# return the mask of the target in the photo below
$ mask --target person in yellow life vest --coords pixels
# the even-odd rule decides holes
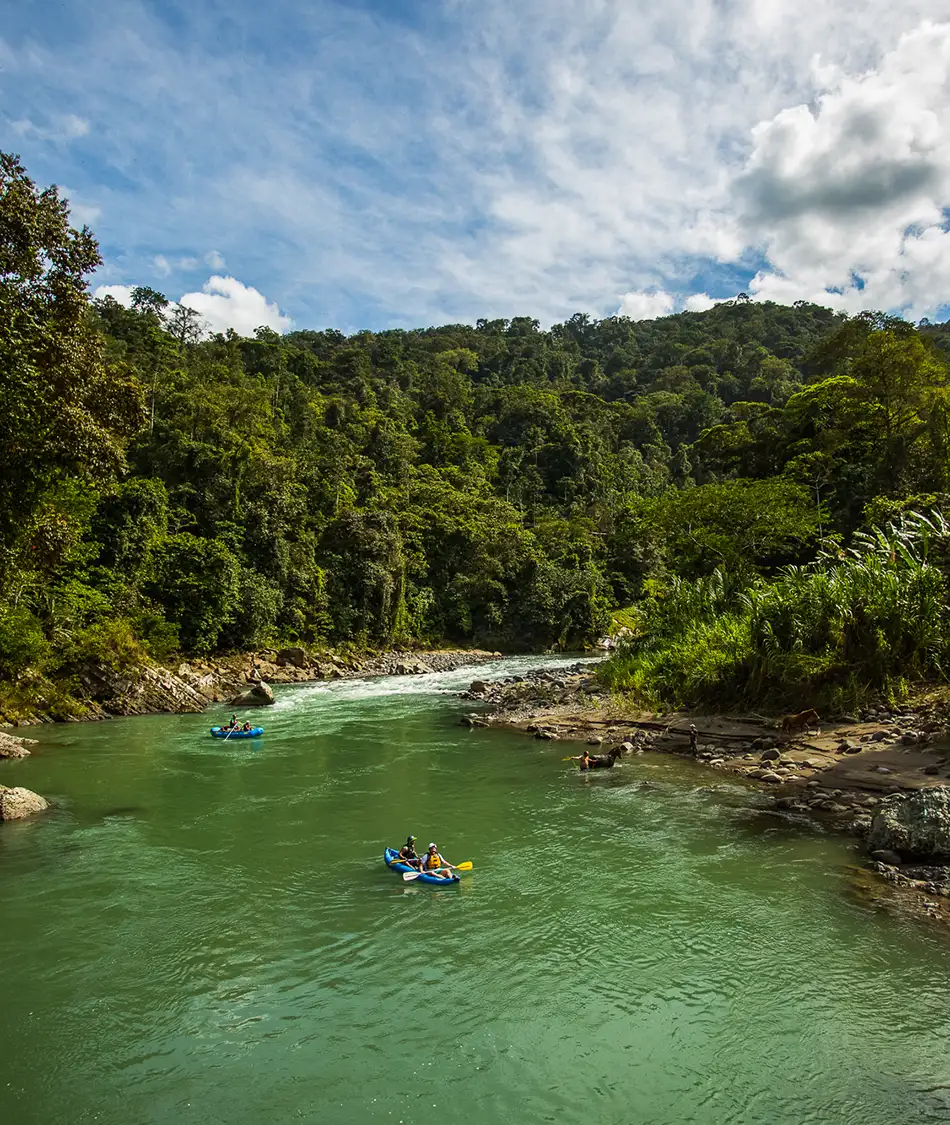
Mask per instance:
[[[430,843],[425,856],[422,862],[422,869],[441,878],[451,878],[451,870],[455,870],[453,866],[443,859],[439,853],[435,843]]]

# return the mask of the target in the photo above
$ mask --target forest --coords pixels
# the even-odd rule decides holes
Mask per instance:
[[[82,665],[248,650],[279,643],[360,648],[467,643],[519,651],[580,649],[623,623],[628,638],[601,674],[614,690],[673,705],[855,699],[944,678],[950,649],[950,532],[942,517],[950,490],[950,327],[866,312],[849,318],[815,305],[758,303],[741,294],[710,309],[645,321],[578,314],[546,330],[532,317],[346,335],[335,330],[209,334],[195,313],[147,286],[133,290],[131,307],[89,297],[89,280],[101,259],[92,231],[75,228],[58,190],[35,185],[16,156],[0,153],[0,688],[0,694],[67,692]]]

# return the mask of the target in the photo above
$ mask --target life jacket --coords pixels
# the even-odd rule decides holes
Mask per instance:
[[[418,856],[415,851],[415,849],[405,845],[399,852],[399,858],[406,861],[411,860],[417,860]]]
[[[431,870],[443,867],[445,863],[441,856],[437,853],[434,855],[426,855],[424,865],[426,870]]]

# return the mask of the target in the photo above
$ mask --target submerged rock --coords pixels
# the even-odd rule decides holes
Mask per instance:
[[[26,743],[36,746],[36,740],[19,738],[0,731],[0,759],[17,759],[29,756],[30,752],[26,747]]]
[[[874,813],[868,839],[869,850],[889,850],[903,857],[937,862],[950,860],[950,786],[940,786],[907,793],[898,793],[883,800]]]
[[[46,810],[49,806],[47,801],[41,796],[25,788],[0,786],[0,821],[23,819],[36,813]]]

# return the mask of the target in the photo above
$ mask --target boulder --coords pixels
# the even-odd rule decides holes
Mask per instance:
[[[48,808],[48,802],[41,796],[25,788],[0,786],[0,821],[23,819]]]
[[[901,864],[901,857],[896,852],[886,849],[875,849],[871,854],[871,858],[876,861],[892,866],[897,866]]]
[[[276,655],[275,662],[279,667],[284,667],[290,665],[301,670],[310,666],[310,659],[308,654],[304,648],[297,646],[293,646],[279,650]]]
[[[238,707],[265,706],[275,704],[275,698],[271,688],[265,683],[261,681],[231,700],[230,705]]]
[[[30,752],[24,744],[36,745],[36,740],[24,739],[0,732],[0,759],[18,759],[29,756]]]
[[[774,749],[768,749],[763,752],[760,757],[760,761],[778,761],[781,757],[781,752],[773,748]]]
[[[868,843],[870,850],[886,849],[903,857],[943,863],[950,861],[950,786],[938,786],[905,793],[898,793],[884,799],[876,809],[872,820]]]
[[[472,694],[484,694],[489,690],[489,686],[485,681],[477,680],[471,683],[469,690]]]

